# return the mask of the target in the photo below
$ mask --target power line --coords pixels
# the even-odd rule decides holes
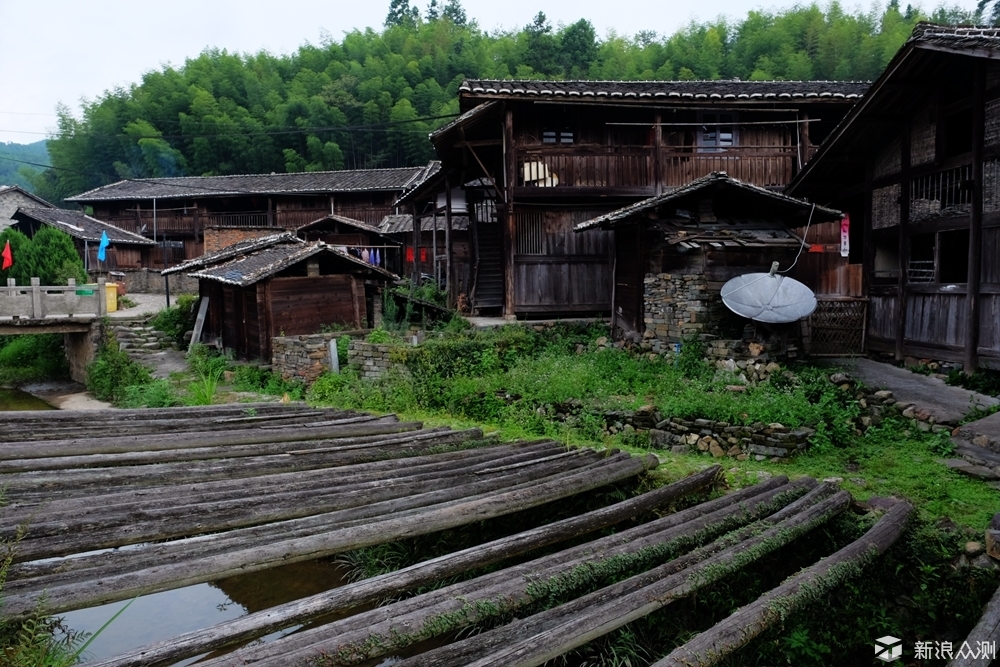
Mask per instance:
[[[387,121],[366,124],[337,126],[318,126],[257,131],[249,131],[241,130],[229,132],[174,134],[164,134],[144,136],[132,136],[124,134],[107,135],[103,134],[79,133],[72,133],[63,136],[56,134],[55,138],[99,136],[122,138],[137,141],[143,139],[180,139],[267,136],[272,136],[294,134],[313,134],[325,132],[350,132],[379,129],[419,122],[456,118],[460,113],[421,117],[397,121]],[[5,132],[51,136],[51,133],[27,131],[0,130],[0,132]],[[423,130],[413,130],[418,133]]]

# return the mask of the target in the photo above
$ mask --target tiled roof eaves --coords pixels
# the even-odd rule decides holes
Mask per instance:
[[[109,240],[112,244],[143,245],[151,246],[155,245],[154,241],[135,233],[124,230],[89,216],[81,212],[51,207],[19,207],[15,212],[15,217],[19,213],[40,223],[48,225],[65,232],[75,238],[90,242],[100,242],[103,232],[108,235]]]
[[[221,263],[237,256],[252,253],[279,243],[298,244],[303,244],[307,243],[292,233],[283,231],[275,234],[244,240],[210,253],[207,253],[177,265],[161,271],[162,276],[188,271],[202,267],[212,266]]]
[[[862,98],[870,82],[836,81],[750,81],[728,80],[692,81],[503,81],[466,80],[458,91],[474,98],[547,97],[584,100],[627,99],[659,101],[695,101],[742,100],[747,102],[798,99],[828,101],[847,101]],[[438,132],[462,121],[464,117],[460,117]],[[465,114],[467,116],[480,107],[476,107]]]
[[[721,183],[744,190],[757,196],[785,204],[790,204],[809,209],[813,204],[730,177],[724,172],[714,172],[682,186],[661,194],[580,223],[573,228],[576,233],[597,227],[613,228],[616,223],[630,219],[636,215],[716,183]],[[840,211],[817,205],[814,209],[830,216],[839,216]]]
[[[322,252],[330,252],[343,259],[381,274],[392,280],[397,280],[398,276],[382,268],[363,261],[322,242],[318,242],[306,245],[300,249],[293,250],[278,260],[244,274],[237,280],[226,276],[245,261],[251,261],[257,254],[248,254],[228,262],[215,265],[198,272],[190,273],[192,277],[211,280],[242,287],[253,284],[305,259]],[[263,249],[258,252],[264,252],[269,249]]]

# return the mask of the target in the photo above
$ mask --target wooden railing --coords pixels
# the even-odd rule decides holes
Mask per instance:
[[[39,278],[32,278],[30,286],[17,286],[14,279],[8,279],[6,287],[0,287],[0,320],[26,319],[31,320],[58,319],[73,317],[93,318],[102,317],[107,314],[106,282],[103,278],[99,279],[97,285],[76,285],[75,280],[70,278],[67,286],[41,286]]]
[[[656,185],[655,158],[651,149],[627,149],[603,152],[585,151],[574,152],[564,148],[558,149],[521,151],[518,156],[518,187],[588,187],[613,188],[650,187]],[[732,177],[761,186],[783,186],[792,179],[797,158],[796,146],[779,148],[745,148],[714,152],[679,151],[675,149],[664,150],[661,154],[659,171],[661,184],[668,187],[680,186],[715,171],[725,171]]]
[[[261,211],[202,213],[196,219],[193,213],[173,212],[157,213],[156,232],[192,234],[207,226],[234,227],[267,227],[272,226],[288,230],[294,229],[322,218],[329,214],[329,208],[283,210],[271,212]],[[129,214],[101,217],[106,221],[121,229],[151,237],[154,227],[151,211],[144,210],[138,214],[134,212]],[[392,206],[367,206],[363,207],[337,207],[337,214],[356,219],[376,226],[388,214],[393,212]]]

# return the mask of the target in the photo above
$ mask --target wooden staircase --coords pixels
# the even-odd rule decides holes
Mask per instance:
[[[503,308],[504,299],[503,260],[503,248],[501,232],[501,225],[497,223],[479,223],[477,231],[477,257],[475,283],[475,289],[472,306],[474,312],[478,314],[484,309]]]

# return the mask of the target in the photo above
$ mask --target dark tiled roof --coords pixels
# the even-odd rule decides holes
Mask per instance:
[[[225,261],[236,257],[278,244],[295,245],[303,245],[307,243],[290,232],[282,232],[274,234],[243,240],[215,251],[207,253],[162,271],[162,275],[168,275],[173,273],[188,272]]]
[[[296,232],[310,231],[318,229],[322,230],[330,222],[336,222],[356,228],[363,231],[378,234],[382,233],[380,228],[358,220],[344,216],[332,214],[323,218],[306,224],[297,228]]]
[[[925,45],[933,48],[938,47],[950,50],[1000,50],[1000,27],[952,26],[947,26],[922,22],[916,26],[910,40],[917,46]]]
[[[807,202],[797,199],[730,177],[724,172],[714,172],[708,175],[695,180],[683,186],[662,194],[630,205],[578,224],[573,229],[578,232],[597,227],[612,228],[619,223],[632,220],[653,209],[673,202],[702,190],[721,187],[739,190],[765,201],[769,201],[782,206],[796,208],[808,213],[813,205]],[[839,219],[841,215],[838,211],[817,205],[814,210],[831,219]]]
[[[321,194],[363,191],[406,191],[424,180],[432,169],[431,164],[419,167],[294,173],[288,174],[267,174],[139,179],[120,181],[68,198],[67,201],[88,202],[117,200],[195,198],[242,195],[295,194]]]
[[[54,208],[28,208],[22,207],[15,212],[13,218],[17,220],[33,220],[61,230],[73,237],[90,242],[100,242],[103,233],[107,234],[109,241],[114,244],[155,245],[153,241],[142,236],[118,228],[77,211]]]
[[[9,192],[18,192],[24,196],[34,200],[41,206],[51,208],[55,208],[55,206],[47,201],[31,193],[16,185],[0,185],[0,197]]]
[[[807,99],[816,100],[829,99],[856,100],[864,94],[871,82],[817,81],[751,81],[729,80],[699,81],[564,81],[466,80],[459,89],[460,93],[474,97],[478,95],[495,95],[525,98],[567,98],[605,100],[611,99],[624,100],[736,100],[769,101],[788,99]],[[461,122],[460,118],[451,124]]]
[[[412,233],[413,229],[412,216],[408,214],[391,214],[384,217],[378,228],[385,234]],[[463,231],[468,229],[469,219],[468,215],[452,215],[452,231]],[[433,216],[422,216],[421,221],[421,230],[431,231],[434,221]],[[443,214],[437,217],[436,228],[442,232],[446,230],[446,221]]]
[[[354,264],[379,274],[391,280],[396,280],[397,276],[386,270],[368,263],[345,252],[321,242],[307,244],[278,243],[206,268],[190,274],[192,277],[216,281],[239,286],[247,286],[273,275],[312,256],[322,253],[329,253],[344,261]]]

